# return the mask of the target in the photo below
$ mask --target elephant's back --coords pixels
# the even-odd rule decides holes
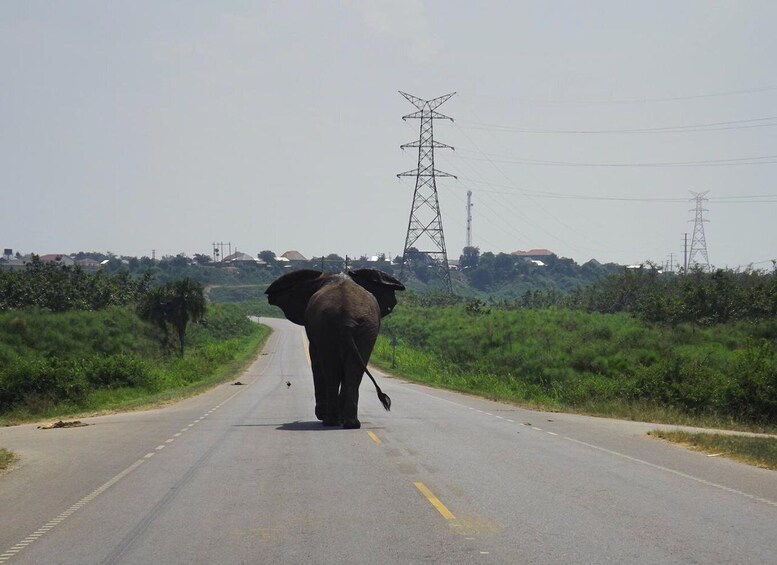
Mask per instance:
[[[312,296],[306,311],[306,327],[316,329],[320,331],[338,331],[343,328],[368,328],[371,332],[374,326],[380,326],[380,309],[377,301],[372,294],[346,277],[335,281],[321,289]]]

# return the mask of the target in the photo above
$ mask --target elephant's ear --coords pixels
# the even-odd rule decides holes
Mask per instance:
[[[391,313],[397,302],[395,292],[405,290],[404,286],[400,281],[389,275],[381,271],[373,269],[360,269],[348,272],[349,276],[358,284],[374,295],[378,302],[380,308],[381,316],[383,317]]]
[[[280,307],[287,319],[299,325],[304,325],[304,314],[311,296],[320,288],[321,271],[306,269],[302,269],[282,276],[275,280],[265,291],[268,296],[268,303]]]

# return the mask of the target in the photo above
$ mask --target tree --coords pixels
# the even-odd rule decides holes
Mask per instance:
[[[461,255],[459,261],[459,267],[462,269],[470,268],[474,268],[478,266],[480,251],[478,247],[464,247]]]
[[[208,255],[199,253],[195,253],[193,257],[194,262],[199,265],[203,266],[211,263],[211,257]]]
[[[276,262],[276,256],[274,252],[270,250],[263,250],[258,254],[258,258],[262,260],[269,265],[274,265]]]
[[[154,288],[149,291],[141,301],[137,311],[140,318],[156,325],[163,331],[163,346],[167,346],[169,342],[169,326],[174,327],[179,339],[179,356],[184,357],[186,327],[190,322],[198,322],[204,317],[206,310],[206,303],[203,286],[189,277],[176,281],[172,281]]]
[[[336,254],[333,253],[328,255],[323,259],[324,267],[323,271],[334,272],[340,272],[345,271],[345,259]]]
[[[178,334],[180,346],[180,357],[184,356],[184,344],[186,327],[190,320],[196,323],[204,317],[206,310],[206,303],[203,286],[189,277],[171,283],[170,320]]]
[[[168,313],[168,290],[167,285],[161,285],[152,288],[145,294],[138,304],[137,313],[140,319],[151,323],[159,328],[163,333],[162,344],[163,348],[167,349],[169,342]]]

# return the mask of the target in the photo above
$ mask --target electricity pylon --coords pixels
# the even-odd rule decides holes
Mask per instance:
[[[428,261],[428,266],[434,270],[448,292],[452,291],[450,275],[436,184],[436,177],[457,177],[434,168],[434,152],[435,148],[454,149],[450,146],[433,140],[433,119],[454,119],[436,112],[436,109],[456,93],[452,93],[429,100],[424,100],[401,91],[399,93],[417,108],[416,112],[403,116],[403,120],[412,119],[421,119],[419,140],[405,144],[401,148],[418,148],[418,168],[396,175],[400,176],[416,176],[415,189],[411,208],[400,273],[404,273],[405,265],[408,261]],[[419,254],[408,258],[409,248],[416,248]]]
[[[703,208],[703,201],[707,200],[706,195],[709,191],[700,193],[689,191],[694,195],[695,203],[695,213],[694,226],[689,255],[687,263],[689,268],[695,264],[701,265],[709,271],[710,267],[703,222],[709,221],[703,218],[703,212],[709,210]],[[695,255],[699,255],[703,258],[703,262],[694,261]]]

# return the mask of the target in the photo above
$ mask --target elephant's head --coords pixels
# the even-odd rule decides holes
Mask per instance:
[[[351,278],[355,282],[375,296],[380,307],[381,317],[384,317],[389,314],[397,303],[395,292],[405,290],[404,286],[400,281],[389,275],[381,271],[374,269],[360,269],[353,271],[349,271],[348,274]]]

